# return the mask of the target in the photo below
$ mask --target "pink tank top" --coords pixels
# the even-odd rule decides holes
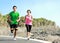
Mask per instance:
[[[32,16],[26,16],[25,20],[25,24],[32,25]]]

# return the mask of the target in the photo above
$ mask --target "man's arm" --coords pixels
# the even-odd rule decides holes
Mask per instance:
[[[20,16],[17,21],[18,22],[20,22]]]
[[[20,17],[18,17],[17,23],[18,22],[20,22]],[[18,15],[19,16],[19,12]]]
[[[8,15],[7,18],[7,22],[11,22],[10,15]]]

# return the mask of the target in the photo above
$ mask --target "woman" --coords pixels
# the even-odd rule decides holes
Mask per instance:
[[[31,11],[29,10],[27,10],[27,15],[25,17],[25,24],[27,31],[27,36],[29,41],[30,35],[30,34],[32,26],[32,22],[33,18],[31,14]]]

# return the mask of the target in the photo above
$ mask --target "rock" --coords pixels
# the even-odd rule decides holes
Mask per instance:
[[[29,34],[32,36],[34,36],[34,34],[32,33]]]
[[[53,43],[60,43],[60,39],[57,39],[52,42]]]

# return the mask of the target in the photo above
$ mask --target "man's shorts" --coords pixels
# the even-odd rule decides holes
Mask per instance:
[[[15,29],[19,26],[16,24],[10,24],[10,28],[15,28]]]

